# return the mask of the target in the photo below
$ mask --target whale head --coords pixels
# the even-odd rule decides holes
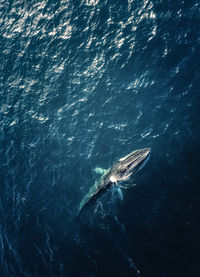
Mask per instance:
[[[122,158],[116,163],[114,165],[111,169],[110,180],[111,182],[115,183],[119,181],[124,181],[129,179],[131,175],[135,174],[138,170],[142,168],[148,159],[150,155],[150,148],[146,148],[142,149],[136,150],[126,156]]]

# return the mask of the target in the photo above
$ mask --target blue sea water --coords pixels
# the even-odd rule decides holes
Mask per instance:
[[[199,186],[200,174],[200,123],[200,4],[198,0],[125,0],[70,0],[50,1],[18,0],[8,1],[2,0],[0,4],[0,207],[0,277],[43,277],[58,276],[97,277],[101,276],[182,277],[199,276],[200,235],[200,190]],[[114,200],[111,193],[100,199],[80,221],[75,218],[80,201],[99,177],[94,171],[95,167],[109,168],[115,161],[132,151],[144,147],[151,147],[151,157],[143,169],[134,176],[133,181],[138,186],[123,191],[124,201]]]

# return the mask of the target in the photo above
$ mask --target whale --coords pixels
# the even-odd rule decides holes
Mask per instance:
[[[77,215],[79,216],[87,207],[95,203],[99,197],[100,197],[107,191],[111,188],[117,188],[122,198],[121,188],[127,188],[135,185],[125,184],[130,178],[134,174],[143,167],[149,158],[151,149],[149,148],[144,148],[142,149],[135,150],[127,155],[121,158],[116,162],[107,170],[100,168],[96,168],[95,172],[102,174],[101,178],[97,181],[95,183],[91,188],[89,192],[85,195],[79,206]]]

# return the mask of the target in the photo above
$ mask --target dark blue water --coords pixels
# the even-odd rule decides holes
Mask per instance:
[[[112,1],[88,0],[36,1],[2,0],[0,6],[0,208],[0,277],[43,277],[58,276],[97,277],[101,276],[182,277],[199,276],[200,235],[200,170],[200,123],[200,4],[198,0],[158,0]],[[152,150],[150,159],[143,169],[134,176],[133,181],[138,186],[124,191],[124,201],[113,200],[111,193],[100,199],[80,221],[75,218],[80,201],[99,177],[94,171],[95,167],[109,168],[113,162],[134,150],[150,146]]]

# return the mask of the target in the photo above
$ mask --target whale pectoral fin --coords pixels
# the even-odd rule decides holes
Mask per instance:
[[[97,174],[101,174],[102,175],[106,173],[107,171],[107,170],[99,167],[95,167],[97,168],[94,168],[94,170]]]
[[[120,200],[123,201],[123,194],[121,188],[118,186],[116,186],[116,187],[118,194]]]
[[[112,193],[113,198],[115,196],[116,197],[117,196],[122,202],[123,198],[123,194],[121,189],[119,185],[116,184],[113,186]]]

